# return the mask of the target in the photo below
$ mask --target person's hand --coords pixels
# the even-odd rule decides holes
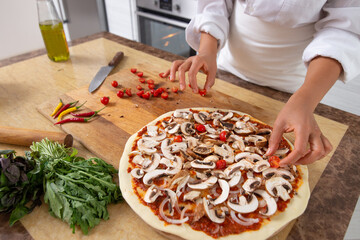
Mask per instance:
[[[294,150],[286,157],[280,161],[280,166],[283,166],[293,164],[310,164],[324,157],[332,150],[332,146],[328,139],[322,134],[311,110],[307,108],[303,101],[296,101],[296,97],[293,96],[280,112],[274,124],[273,131],[269,140],[269,148],[266,154],[269,156],[273,155],[277,150],[282,137],[283,133],[294,132],[295,134],[295,139]]]
[[[204,87],[207,91],[214,85],[217,68],[216,63],[216,54],[203,53],[205,54],[199,54],[195,56],[190,57],[185,60],[178,60],[173,62],[170,70],[170,81],[174,81],[176,77],[176,72],[178,72],[180,89],[183,90],[186,88],[186,72],[188,72],[188,76],[189,84],[195,94],[199,91],[198,86],[196,75],[200,71],[204,72],[207,76],[206,81]]]
[[[162,76],[167,77],[170,73],[170,81],[175,81],[177,71],[179,75],[179,84],[181,90],[185,90],[186,86],[186,72],[188,72],[189,85],[192,89],[194,93],[198,93],[199,89],[198,88],[197,80],[196,76],[199,71],[201,71],[207,75],[206,81],[204,87],[204,89],[208,91],[214,84],[217,68],[216,60],[217,54],[217,40],[209,34],[202,32],[201,35],[200,44],[197,56],[192,56],[185,60],[178,60],[173,62],[171,68]]]

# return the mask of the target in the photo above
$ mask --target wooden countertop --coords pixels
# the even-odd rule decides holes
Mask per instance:
[[[296,222],[287,239],[339,239],[343,238],[360,192],[360,178],[357,173],[360,169],[357,155],[360,151],[360,134],[360,117],[320,104],[316,110],[316,114],[349,126],[345,134],[322,174],[313,191],[307,210]],[[92,49],[87,49],[84,51],[75,53],[73,58],[66,63],[53,63],[45,58],[43,63],[48,75],[54,81],[44,82],[44,87],[38,88],[39,81],[36,74],[30,75],[25,70],[32,67],[21,61],[45,54],[45,50],[40,50],[12,58],[0,61],[0,69],[4,74],[0,74],[0,112],[2,116],[7,115],[12,117],[0,117],[0,125],[28,128],[41,126],[41,130],[60,131],[36,111],[36,106],[47,100],[47,97],[60,95],[89,83],[89,79],[82,76],[77,72],[77,68],[89,68],[97,66],[99,58],[103,61],[104,56],[100,56],[96,59],[88,59]],[[104,38],[144,52],[169,61],[178,60],[178,56],[135,42],[118,37],[109,33],[102,33],[74,41],[72,46],[100,38]],[[284,103],[291,95],[268,88],[255,85],[242,80],[229,73],[218,71],[217,77],[253,92],[255,96],[259,94]],[[33,239],[20,222],[13,227],[8,227],[8,215],[0,214],[0,239]],[[19,154],[27,148],[0,144],[0,149],[15,149]],[[14,83],[4,78],[4,76],[10,76],[16,74],[21,83]],[[13,73],[9,72],[11,68],[4,67],[15,63],[17,68],[25,71]],[[92,155],[79,143],[75,141],[75,147],[85,154]],[[78,66],[72,72],[64,71],[63,64]],[[67,74],[65,82],[64,74]]]

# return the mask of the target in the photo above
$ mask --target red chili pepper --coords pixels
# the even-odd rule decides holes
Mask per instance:
[[[73,118],[68,118],[57,122],[53,125],[59,124],[62,124],[70,122],[87,122],[95,116],[97,114],[92,115],[91,117],[87,118],[81,118],[77,117]]]
[[[82,113],[75,113],[71,112],[70,114],[76,117],[90,117],[94,115],[96,115],[106,107],[106,106],[101,109],[97,111],[94,111]]]
[[[70,107],[75,104],[75,105],[79,102],[77,101],[73,102],[72,102],[65,105],[58,111],[54,117],[54,119],[58,117],[61,113],[62,112]]]

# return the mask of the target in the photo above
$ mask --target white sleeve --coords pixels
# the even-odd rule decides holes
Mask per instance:
[[[197,14],[190,22],[186,29],[186,40],[191,47],[197,51],[200,44],[200,40],[201,32],[205,32],[208,33],[218,40],[218,50],[220,50],[224,45],[228,35],[229,29],[229,18],[231,14],[233,6],[233,0],[199,0],[197,7]]]
[[[313,40],[304,51],[303,56],[303,60],[307,66],[314,57],[319,56],[329,57],[337,60],[342,66],[344,71],[340,78],[344,83],[360,76],[360,0],[331,0],[323,7],[324,17],[315,24],[315,28],[316,32]]]

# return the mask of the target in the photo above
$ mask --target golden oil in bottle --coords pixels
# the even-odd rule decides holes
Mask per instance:
[[[65,61],[69,59],[69,51],[68,46],[64,32],[63,27],[63,25],[61,21],[53,20],[48,20],[44,21],[39,23],[39,24],[41,32],[47,51],[48,57],[53,61],[57,62],[61,61]]]

